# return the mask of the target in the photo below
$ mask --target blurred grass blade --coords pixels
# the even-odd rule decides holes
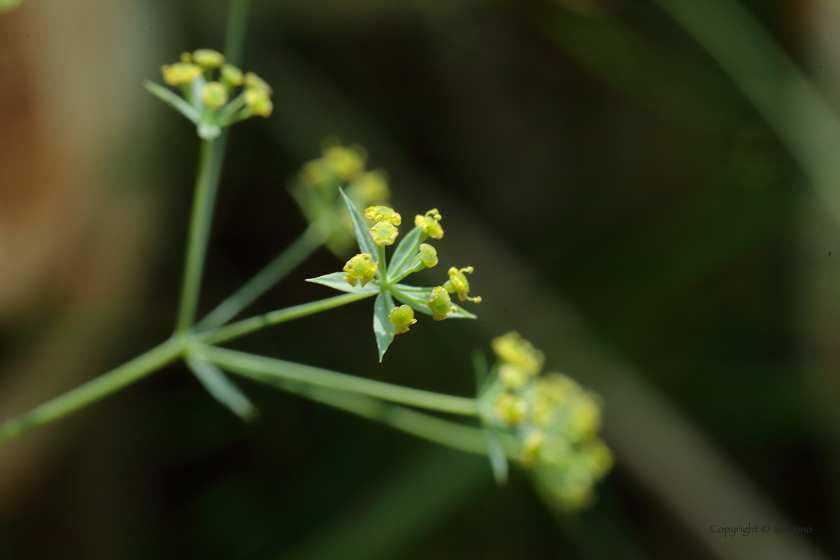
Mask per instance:
[[[394,326],[390,321],[389,317],[390,311],[395,308],[389,292],[382,292],[377,295],[374,305],[373,324],[373,329],[376,339],[380,363],[384,355],[394,338]]]
[[[507,484],[509,468],[506,455],[501,442],[497,434],[492,429],[485,429],[484,431],[487,443],[488,456],[495,480],[498,486],[503,487]]]
[[[198,125],[201,120],[199,113],[187,102],[184,99],[173,92],[153,82],[146,81],[143,86],[154,95],[179,112],[195,124]]]
[[[195,358],[188,358],[187,362],[190,368],[201,383],[214,398],[248,423],[254,422],[259,414],[257,409],[235,384],[216,366],[203,360]]]
[[[342,189],[339,189],[349,210],[355,233],[361,253],[366,253],[376,257],[378,253],[377,249],[372,240],[369,233],[369,227],[364,218],[351,200],[347,196]]]
[[[350,504],[333,524],[310,535],[305,544],[293,553],[263,557],[292,560],[380,560],[411,557],[419,544],[429,532],[441,525],[460,508],[464,507],[474,495],[488,485],[482,461],[468,455],[447,450],[437,450],[424,458],[413,462],[413,467],[393,477],[387,485],[374,490],[366,489],[359,497],[368,507],[360,508]]]
[[[821,94],[750,12],[735,0],[708,0],[700,3],[690,0],[655,0],[658,4],[693,36],[721,66],[765,119],[801,166],[824,201],[835,220],[840,221],[840,157],[840,120]]]

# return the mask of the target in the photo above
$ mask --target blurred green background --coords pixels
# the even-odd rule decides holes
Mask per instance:
[[[262,1],[252,1],[242,68],[255,71],[274,87],[275,114],[232,128],[207,266],[202,308],[209,310],[273,258],[307,226],[286,191],[288,181],[331,134],[369,149],[369,165],[389,171],[395,208],[406,217],[437,206],[443,215],[442,267],[474,265],[479,321],[420,322],[377,364],[368,306],[362,302],[259,333],[236,347],[390,382],[470,397],[475,389],[470,354],[507,330],[517,330],[547,354],[547,368],[571,375],[606,398],[604,436],[618,460],[592,509],[575,516],[553,512],[540,501],[521,470],[503,490],[494,486],[487,460],[450,451],[291,395],[241,382],[263,414],[258,425],[246,426],[211,398],[182,365],[169,369],[68,420],[24,437],[0,449],[0,558],[407,559],[829,558],[840,554],[839,346],[840,306],[840,124],[834,112],[840,98],[840,12],[833,1],[638,0]],[[0,20],[0,417],[11,417],[132,357],[168,336],[174,319],[198,147],[191,125],[140,87],[183,51],[223,47],[227,1],[28,0]],[[323,249],[250,310],[262,312],[332,295],[303,279],[340,269],[344,262]],[[757,534],[725,538],[710,526],[812,527],[808,535]],[[424,273],[431,285],[441,270]]]

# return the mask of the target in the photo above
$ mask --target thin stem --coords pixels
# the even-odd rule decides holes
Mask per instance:
[[[194,324],[200,291],[201,279],[209,234],[227,141],[228,131],[224,128],[215,142],[203,140],[199,174],[197,182],[187,259],[176,332],[181,333],[186,332]],[[249,0],[230,0],[225,39],[225,55],[227,62],[233,65],[240,65],[246,30],[249,5]],[[204,186],[199,188],[203,176]],[[199,190],[203,196],[199,202]]]
[[[276,379],[262,381],[313,400],[389,426],[435,443],[472,453],[487,455],[485,435],[481,429],[442,419],[397,405],[391,405],[370,397],[355,395],[324,388]]]
[[[192,327],[197,307],[209,233],[211,224],[218,176],[215,181],[211,180],[213,160],[213,140],[203,139],[201,145],[201,152],[191,219],[185,266],[177,324],[176,333],[184,333]]]
[[[388,283],[390,287],[398,283],[408,276],[413,273],[418,272],[426,267],[424,266],[421,268],[415,270],[417,264],[396,278],[391,280]],[[421,261],[418,260],[418,262],[423,262]]]
[[[249,8],[249,0],[231,0],[229,7],[227,22],[225,41],[225,58],[228,63],[235,66],[239,66],[241,62]]]
[[[455,414],[477,416],[477,405],[474,399],[446,395],[404,387],[330,371],[310,366],[214,347],[202,347],[200,351],[203,357],[222,368],[234,373],[260,381],[268,379],[279,378],[354,393],[358,393],[388,401]]]
[[[323,242],[324,238],[319,227],[312,223],[307,230],[260,272],[214,309],[198,324],[197,330],[201,331],[215,328],[226,323],[265,293],[314,252]]]
[[[7,421],[0,426],[0,444],[11,440],[24,433],[62,418],[120,390],[160,369],[178,358],[182,352],[182,346],[177,339],[173,338],[103,375],[96,378],[41,405],[22,415]]]
[[[355,294],[351,293],[324,299],[279,310],[262,315],[245,319],[209,332],[197,335],[197,339],[208,345],[215,345],[235,339],[266,327],[278,324],[331,309],[370,297],[377,294]]]
[[[379,245],[381,246],[377,246],[378,262],[379,266],[377,271],[384,286],[388,284],[387,276],[386,259],[385,250],[384,246]]]

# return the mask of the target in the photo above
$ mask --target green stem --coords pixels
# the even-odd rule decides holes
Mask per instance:
[[[314,252],[323,242],[324,238],[318,227],[314,223],[285,250],[260,272],[208,314],[197,326],[197,330],[201,331],[215,328],[226,323],[265,293]]]
[[[277,378],[319,386],[352,393],[357,393],[388,401],[455,414],[477,416],[477,405],[474,399],[446,395],[404,387],[330,371],[310,366],[214,347],[202,347],[200,351],[203,357],[222,368],[234,373],[260,381]]]
[[[235,66],[239,66],[241,62],[248,16],[249,6],[249,0],[231,0],[229,7],[225,39],[225,54],[226,62]]]
[[[35,428],[48,424],[83,408],[147,376],[174,361],[181,355],[183,347],[175,337],[167,341],[117,368],[53,399],[16,418],[11,419],[0,425],[0,444],[8,441]]]
[[[201,152],[191,219],[185,266],[176,331],[177,335],[186,332],[192,327],[196,312],[200,291],[201,280],[214,205],[217,181],[211,181],[213,160],[213,140],[203,139],[201,145]]]
[[[351,293],[290,307],[240,321],[209,332],[199,334],[196,338],[205,344],[216,345],[251,333],[263,328],[331,309],[370,297],[377,294],[355,294]]]
[[[223,130],[215,142],[211,140],[203,140],[200,164],[190,229],[190,235],[176,333],[184,333],[193,326],[200,293],[201,280],[210,228],[227,140],[227,130]],[[246,30],[249,0],[230,0],[225,40],[225,54],[227,62],[233,65],[240,65]]]
[[[399,283],[405,278],[411,274],[417,272],[423,268],[426,268],[424,266],[416,271],[413,267],[396,278],[391,280],[388,282],[389,286],[392,286]]]
[[[351,394],[324,388],[276,379],[263,381],[304,397],[389,426],[435,443],[472,453],[487,455],[487,447],[484,432],[480,429],[441,419],[400,406],[388,404],[370,397]]]
[[[381,246],[377,246],[378,262],[378,268],[377,272],[379,275],[383,286],[387,286],[387,274],[385,248]]]

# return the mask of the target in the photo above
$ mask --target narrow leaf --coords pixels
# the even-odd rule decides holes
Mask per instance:
[[[178,111],[197,126],[201,120],[199,113],[185,100],[170,90],[152,82],[146,81],[144,85],[148,91]]]
[[[379,285],[372,282],[367,283],[363,288],[359,282],[355,287],[350,285],[343,277],[347,275],[343,272],[335,272],[318,277],[305,280],[308,282],[319,284],[344,292],[360,294],[374,294],[380,291]]]
[[[415,227],[399,242],[392,256],[388,271],[388,275],[390,279],[394,279],[398,278],[407,272],[413,263],[413,257],[417,254],[423,230]]]
[[[394,296],[400,301],[409,305],[416,310],[429,315],[433,314],[427,303],[430,299],[433,288],[427,287],[418,287],[399,284],[394,285],[397,291],[394,292]],[[453,302],[452,304],[457,310],[447,314],[447,318],[463,318],[476,319],[477,316],[465,310]]]
[[[508,462],[498,435],[492,429],[485,429],[484,432],[486,437],[488,456],[494,477],[498,486],[502,487],[506,485],[508,478]]]
[[[381,362],[394,337],[394,325],[390,322],[389,315],[394,306],[390,293],[386,291],[378,294],[374,304],[373,327],[379,353],[379,361]]]
[[[189,367],[208,392],[218,401],[244,420],[248,422],[254,422],[258,416],[258,410],[237,386],[215,365],[201,359],[191,357],[187,359]]]
[[[369,232],[370,228],[362,215],[351,200],[347,196],[342,189],[339,189],[349,210],[357,240],[361,253],[365,253],[370,254],[376,258],[378,254],[377,249],[372,240]]]

